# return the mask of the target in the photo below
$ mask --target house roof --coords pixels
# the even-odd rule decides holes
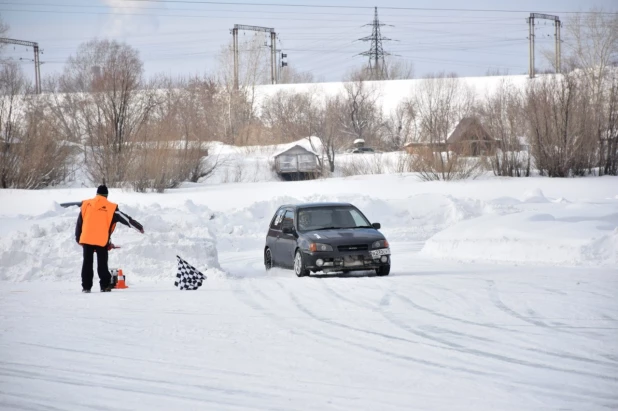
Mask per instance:
[[[314,155],[319,156],[317,152],[312,149],[312,144],[317,147],[321,147],[321,141],[316,137],[308,137],[310,138],[305,138],[295,142],[277,146],[278,150],[271,157],[277,157],[292,149],[292,148],[299,147]]]
[[[298,144],[296,144],[291,147],[290,147],[285,150],[279,152],[273,155],[275,158],[288,152],[297,147],[307,152],[308,154],[312,154],[318,156],[318,154],[311,150]]]
[[[462,119],[448,138],[446,143],[451,144],[463,141],[484,140],[494,141],[494,140],[476,117],[467,117]],[[476,138],[471,138],[473,136]]]

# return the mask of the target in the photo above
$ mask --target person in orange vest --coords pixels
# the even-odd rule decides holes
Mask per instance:
[[[97,254],[97,269],[101,292],[110,292],[113,287],[111,276],[108,267],[108,251],[115,246],[111,242],[111,236],[118,222],[144,233],[144,229],[141,224],[126,214],[119,211],[117,204],[111,202],[107,199],[108,189],[104,184],[97,188],[96,196],[92,199],[83,201],[81,205],[81,211],[78,217],[75,232],[76,241],[83,247],[83,262],[81,274],[82,280],[82,292],[89,293],[92,287],[94,274],[93,269],[94,252]]]

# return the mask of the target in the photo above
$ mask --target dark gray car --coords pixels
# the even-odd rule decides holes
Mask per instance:
[[[388,275],[390,271],[390,248],[384,235],[378,231],[381,227],[379,223],[371,223],[358,208],[348,203],[309,203],[296,205],[284,205],[279,208],[271,220],[264,250],[264,263],[267,270],[276,266],[294,269],[295,274],[300,277],[320,271],[325,273],[375,270],[378,276]]]

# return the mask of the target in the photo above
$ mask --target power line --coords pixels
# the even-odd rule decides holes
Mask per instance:
[[[118,17],[131,16],[165,17],[176,18],[212,18],[212,15],[196,14],[187,15],[185,14],[171,14],[127,12],[120,13],[111,11],[81,11],[59,10],[9,9],[0,9],[0,12],[38,13],[53,14],[99,15],[106,15]],[[455,21],[420,21],[412,22],[408,20],[401,22],[401,26],[410,26],[444,24],[449,24],[453,23],[462,24],[493,24],[502,26],[507,25],[519,25],[516,23],[505,23],[498,19],[492,18],[492,20],[480,21],[471,20],[467,21],[459,19]],[[301,21],[315,21],[337,23],[342,21],[353,22],[358,20],[338,18],[342,15],[349,16],[351,14],[323,13],[334,17],[333,19],[315,18],[264,17],[259,19],[268,20]],[[216,16],[217,19],[237,19],[237,16],[229,15],[224,16]],[[224,10],[202,10],[206,12],[212,12],[216,11],[229,12]],[[137,8],[143,10],[150,10],[155,8]],[[254,13],[262,11],[245,11],[248,13]],[[605,14],[618,15],[618,13],[603,13]],[[12,4],[14,3],[0,3],[0,5]],[[442,18],[452,18],[448,16],[439,16]],[[323,14],[321,13],[302,13],[305,14]],[[236,13],[244,11],[230,11]],[[186,11],[191,11],[188,9],[180,9]],[[514,18],[508,20],[514,22]],[[133,2],[139,0],[129,0]],[[429,16],[419,16],[423,18]],[[270,11],[266,13],[272,14]],[[604,23],[600,25],[606,26]]]
[[[237,2],[203,1],[205,0],[124,0],[127,2],[146,2],[157,3],[180,4],[208,4],[238,6],[253,6],[276,7],[326,8],[357,9],[370,9],[374,6],[329,5],[294,4],[276,3],[259,3]],[[530,10],[508,9],[484,9],[462,8],[438,8],[416,7],[403,7],[381,6],[382,9],[391,10],[435,11],[464,12],[485,12],[508,13],[530,13]],[[557,10],[537,10],[534,12],[542,13],[585,14],[592,13],[598,13],[593,11],[588,12]],[[601,14],[618,14],[618,12],[597,12]]]
[[[112,8],[116,10],[132,9],[143,10],[183,11],[208,11],[209,13],[218,12],[249,13],[288,14],[295,14],[299,12],[295,11],[256,10],[209,9],[199,8],[183,8],[171,9],[167,7],[151,7],[110,5],[86,5],[58,3],[37,3],[15,2],[0,2],[0,5],[35,6],[83,8],[86,9],[105,9]],[[475,16],[466,16],[463,18],[459,16],[429,15],[423,15],[422,18],[451,18],[456,20],[450,22],[465,23],[479,23],[511,21],[519,18],[515,17]],[[308,12],[304,11],[302,15],[321,15],[354,16],[366,16],[366,13],[348,13],[350,12],[334,13],[333,11],[323,12]],[[411,24],[442,24],[446,21],[433,21],[429,22],[411,21],[407,22]],[[392,14],[382,13],[382,17],[400,17],[399,13]],[[481,19],[485,21],[478,21]]]

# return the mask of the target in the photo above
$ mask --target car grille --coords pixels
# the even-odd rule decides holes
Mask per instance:
[[[357,251],[367,251],[368,249],[368,245],[366,244],[358,244],[354,245],[346,245],[338,246],[338,251],[342,252]]]

